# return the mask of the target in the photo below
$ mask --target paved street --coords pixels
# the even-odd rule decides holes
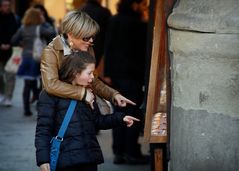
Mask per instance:
[[[37,171],[39,170],[35,163],[35,158],[34,137],[36,122],[36,115],[35,104],[32,105],[32,110],[34,113],[34,115],[30,117],[26,117],[23,115],[22,102],[22,91],[23,81],[17,78],[16,87],[14,92],[13,103],[13,107],[6,107],[0,106],[0,144],[0,171]],[[106,131],[100,131],[98,138],[102,148],[105,160],[105,163],[99,166],[99,171],[150,171],[150,165],[116,165],[112,164],[113,157],[111,147],[111,129]],[[144,154],[147,154],[149,150],[148,145],[142,143],[142,150]],[[142,142],[142,139],[139,140]]]

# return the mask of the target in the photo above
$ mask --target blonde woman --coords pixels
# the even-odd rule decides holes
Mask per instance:
[[[62,34],[56,37],[47,47],[44,51],[41,62],[41,73],[43,85],[46,91],[51,94],[61,97],[66,98],[70,98],[78,100],[83,100],[90,104],[93,109],[94,96],[92,90],[96,94],[122,107],[126,106],[127,103],[135,105],[135,103],[122,96],[119,92],[113,89],[106,85],[95,76],[95,77],[92,83],[92,88],[84,88],[86,87],[72,85],[59,80],[59,76],[58,71],[61,65],[62,60],[68,55],[75,51],[84,51],[88,52],[94,56],[93,48],[92,48],[95,35],[99,32],[99,27],[97,23],[85,13],[80,11],[69,11],[62,20],[61,29]]]

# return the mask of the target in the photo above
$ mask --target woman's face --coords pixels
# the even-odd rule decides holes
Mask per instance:
[[[92,36],[93,37],[82,38],[84,39],[78,38],[76,38],[71,35],[73,34],[68,34],[69,42],[72,42],[72,44],[71,48],[76,50],[87,51],[89,50],[89,47],[93,46],[94,37]]]
[[[94,75],[93,75],[95,68],[95,64],[93,63],[89,64],[87,64],[86,69],[84,69],[81,73],[77,73],[75,77],[75,79],[74,79],[72,84],[77,85],[83,86],[85,87],[89,86],[92,82],[94,78]]]

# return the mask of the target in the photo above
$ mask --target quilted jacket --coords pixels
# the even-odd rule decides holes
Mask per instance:
[[[122,125],[124,125],[123,118],[125,115],[122,113],[117,113],[105,115],[101,115],[96,105],[94,105],[95,109],[93,110],[84,102],[78,101],[77,105],[75,109],[72,117],[65,134],[63,142],[61,144],[60,151],[60,155],[58,161],[57,168],[63,168],[73,166],[81,164],[99,164],[103,162],[103,158],[101,149],[97,140],[96,133],[96,129],[108,129]],[[36,130],[35,139],[36,154],[37,164],[39,166],[44,163],[49,163],[49,156],[50,142],[52,137],[57,135],[59,129],[62,123],[70,103],[70,99],[62,98],[48,94],[46,91],[42,91],[40,95],[39,100],[37,105],[38,109],[38,114]]]

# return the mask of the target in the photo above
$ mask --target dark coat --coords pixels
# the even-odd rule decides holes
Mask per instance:
[[[60,150],[60,155],[58,161],[58,168],[63,168],[71,166],[75,166],[81,164],[99,164],[103,162],[103,157],[102,152],[96,137],[96,129],[108,129],[124,124],[123,120],[124,114],[121,113],[105,115],[100,115],[99,110],[95,104],[95,110],[91,110],[91,109],[85,102],[79,101],[66,131]],[[58,131],[60,127],[70,103],[70,99],[65,99],[47,94],[46,91],[42,91],[38,103],[38,117],[37,122],[35,139],[36,155],[37,165],[39,166],[44,163],[49,163],[49,154],[50,142],[52,137],[57,135]]]
[[[105,70],[104,72],[105,76],[110,77],[113,79],[125,79],[134,80],[140,82],[142,85],[144,81],[144,77],[146,50],[147,24],[141,21],[140,15],[132,11],[125,12],[121,12],[117,14],[110,19],[109,25],[107,31],[105,43],[105,67],[104,65]]]
[[[81,8],[81,10],[85,12],[99,24],[100,28],[100,32],[96,35],[96,39],[95,39],[93,48],[95,53],[96,63],[96,65],[97,67],[99,63],[101,58],[102,58],[104,50],[104,46],[106,30],[108,23],[110,16],[111,18],[111,14],[110,10],[104,7],[99,3],[95,0],[88,0],[85,5],[84,4]]]
[[[3,44],[11,44],[11,39],[15,32],[16,32],[17,28],[17,22],[15,17],[13,13],[5,14],[0,13],[0,47],[2,43]],[[1,50],[0,48],[0,61],[4,63],[8,62],[7,61],[10,57],[12,53],[12,48],[8,49],[10,50]]]

